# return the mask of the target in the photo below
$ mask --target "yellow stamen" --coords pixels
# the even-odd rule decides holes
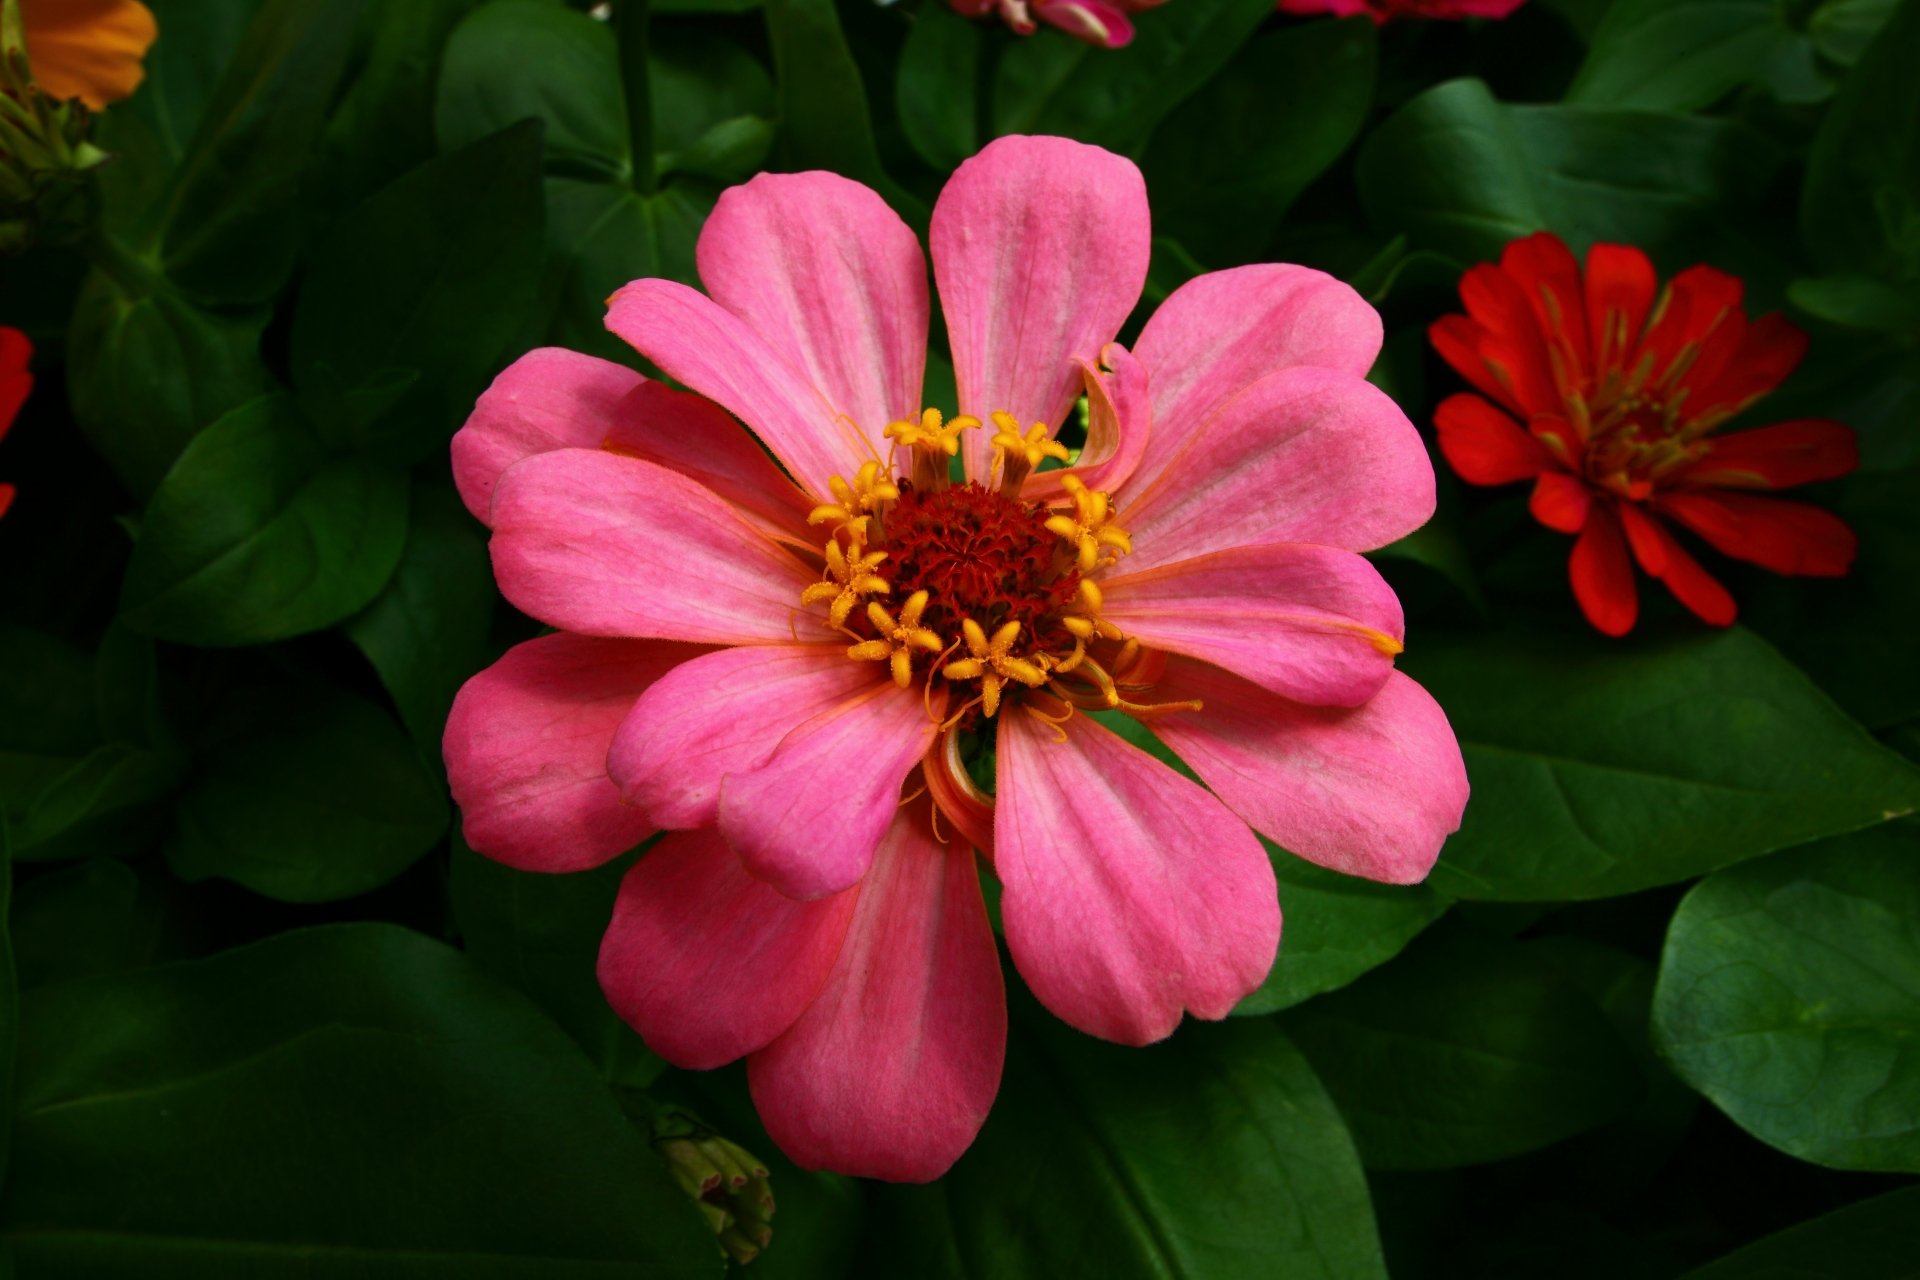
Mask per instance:
[[[1015,681],[1030,687],[1040,687],[1050,678],[1044,666],[1028,658],[1014,657],[1011,651],[1020,634],[1019,621],[1010,621],[1002,626],[990,637],[969,617],[962,622],[963,639],[971,655],[967,658],[948,662],[944,669],[945,677],[954,680],[980,679],[981,683],[983,714],[990,719],[998,709],[1002,689],[1007,682]]]
[[[943,646],[937,633],[919,624],[929,601],[929,592],[923,589],[913,593],[902,608],[898,624],[878,603],[868,602],[866,615],[881,638],[855,644],[846,651],[851,659],[867,661],[889,661],[894,682],[903,690],[911,685],[912,652],[916,649],[938,654]]]
[[[888,425],[882,434],[903,446],[941,453],[949,458],[957,455],[960,445],[960,433],[966,430],[981,428],[979,419],[968,415],[959,415],[944,421],[939,409],[928,408],[923,410],[919,421],[898,420]]]
[[[901,495],[899,489],[883,471],[878,461],[868,461],[860,467],[851,485],[839,475],[830,477],[829,486],[837,502],[815,506],[808,516],[809,525],[831,521],[837,526],[858,525],[858,535],[863,541],[867,533],[867,521],[883,502],[895,500]]]
[[[889,594],[891,586],[873,571],[886,557],[885,551],[866,553],[860,538],[855,535],[844,552],[837,541],[827,542],[824,553],[828,578],[805,589],[800,600],[804,606],[830,601],[829,618],[834,628],[842,627],[863,595]]]
[[[1074,504],[1074,514],[1056,513],[1045,522],[1045,527],[1068,542],[1075,549],[1078,571],[1083,574],[1092,573],[1100,562],[1100,550],[1104,547],[1115,553],[1108,563],[1131,551],[1131,539],[1126,530],[1112,523],[1116,515],[1108,492],[1089,490],[1077,477],[1069,475],[1062,482]]]
[[[1023,436],[1017,419],[1005,411],[996,411],[990,416],[998,430],[990,439],[991,446],[1003,454],[1003,465],[1010,467],[1017,462],[1023,462],[1027,471],[1036,468],[1047,457],[1064,462],[1070,461],[1070,453],[1066,446],[1049,437],[1049,429],[1045,423],[1035,421]]]

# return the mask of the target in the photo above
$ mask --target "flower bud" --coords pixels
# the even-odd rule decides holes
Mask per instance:
[[[776,1209],[765,1164],[739,1146],[714,1132],[691,1113],[675,1107],[663,1107],[652,1117],[652,1142],[667,1162],[672,1178],[695,1202],[725,1254],[741,1265],[749,1263],[772,1241],[771,1219]]]

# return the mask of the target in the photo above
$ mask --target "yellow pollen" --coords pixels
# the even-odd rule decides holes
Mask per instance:
[[[1043,459],[1052,458],[1065,462],[1069,460],[1070,453],[1066,446],[1050,438],[1046,423],[1034,422],[1023,436],[1017,419],[1005,411],[996,411],[990,415],[994,424],[999,429],[990,439],[991,447],[1001,451],[1009,464],[1017,459],[1023,461],[1028,469],[1037,468]]]
[[[944,422],[939,409],[925,408],[918,422],[899,420],[889,424],[882,434],[904,446],[943,454],[949,458],[958,455],[961,432],[982,427],[978,418],[962,414]]]
[[[1126,530],[1112,523],[1116,515],[1109,493],[1089,489],[1073,475],[1063,478],[1063,484],[1074,504],[1074,514],[1055,514],[1045,522],[1045,527],[1068,542],[1075,549],[1078,571],[1083,574],[1092,573],[1100,562],[1100,551],[1103,547],[1115,552],[1109,563],[1132,550],[1130,536]]]
[[[831,521],[838,527],[857,524],[858,535],[863,541],[867,531],[865,520],[884,502],[898,499],[901,491],[882,470],[879,461],[868,461],[860,467],[851,485],[838,474],[829,478],[829,486],[836,499],[835,503],[817,505],[809,514],[807,523],[816,524]]]
[[[881,638],[857,643],[846,651],[851,659],[867,661],[890,661],[893,681],[903,690],[911,685],[912,652],[915,648],[931,653],[939,653],[944,646],[937,633],[919,624],[929,601],[929,591],[919,589],[903,605],[898,623],[878,603],[868,602],[866,615]]]
[[[829,616],[831,624],[837,628],[844,626],[853,609],[863,596],[890,593],[890,585],[873,571],[886,557],[885,551],[866,553],[860,536],[854,536],[844,553],[837,541],[828,541],[824,552],[829,578],[806,588],[801,597],[802,605],[811,605],[830,600]]]
[[[976,622],[969,618],[962,621],[963,638],[971,657],[948,662],[943,670],[946,678],[953,680],[979,679],[981,683],[983,714],[990,719],[997,711],[1003,686],[1010,680],[1032,687],[1040,687],[1050,678],[1044,666],[1030,659],[1013,656],[1011,651],[1020,634],[1020,625],[1016,620],[1005,623],[989,638]]]

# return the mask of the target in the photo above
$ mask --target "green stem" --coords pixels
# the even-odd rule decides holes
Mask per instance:
[[[620,0],[614,15],[616,36],[625,102],[632,187],[643,194],[652,194],[657,188],[648,60],[649,12],[648,0]]]

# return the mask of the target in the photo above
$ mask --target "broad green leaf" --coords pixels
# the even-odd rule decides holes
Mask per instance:
[[[385,884],[434,846],[446,828],[447,806],[439,780],[424,766],[411,742],[383,709],[344,690],[318,688],[260,693],[255,725],[206,752],[177,808],[177,826],[166,853],[175,873],[190,881],[217,875],[284,902],[320,902],[355,896]]]
[[[1916,300],[1912,289],[1880,280],[1854,275],[1803,278],[1792,282],[1788,294],[1794,306],[1820,319],[1852,328],[1893,333],[1920,332],[1920,300]]]
[[[1325,870],[1267,844],[1277,877],[1284,923],[1280,953],[1266,981],[1235,1008],[1236,1015],[1267,1014],[1344,985],[1397,955],[1417,934],[1446,910],[1447,900],[1428,886],[1389,886]]]
[[[13,823],[15,858],[26,862],[132,852],[159,830],[154,807],[177,789],[186,777],[188,762],[181,753],[168,749],[153,750],[121,740],[101,744],[77,759],[57,762],[29,802],[7,815]]]
[[[1270,1021],[1253,1019],[1185,1026],[1169,1041],[1142,1049],[1104,1044],[1070,1030],[1024,1002],[1018,1002],[1004,1083],[981,1135],[949,1174],[927,1188],[887,1188],[873,1207],[897,1274],[932,1277],[1048,1277],[1094,1275],[1108,1280],[1280,1276],[1293,1280],[1364,1280],[1385,1275],[1365,1183],[1347,1131],[1304,1057]]]
[[[1807,18],[1807,31],[1817,50],[1825,57],[1844,66],[1851,66],[1857,61],[1898,6],[1900,0],[1823,0]]]
[[[1430,1169],[1489,1162],[1538,1149],[1624,1114],[1640,1100],[1641,1082],[1626,1046],[1597,1004],[1557,971],[1534,960],[1517,944],[1456,926],[1428,933],[1392,963],[1339,990],[1289,1012],[1281,1023],[1300,1045],[1346,1118],[1365,1164],[1376,1169]]]
[[[962,16],[945,3],[924,4],[912,16],[912,25],[900,58],[895,88],[897,114],[903,132],[920,156],[937,170],[950,171],[980,148],[979,69],[986,45],[986,26]]]
[[[96,270],[81,289],[68,335],[68,387],[74,418],[89,441],[136,497],[149,495],[196,434],[228,412],[266,392],[273,383],[260,354],[260,338],[269,318],[264,312],[219,313],[193,305],[147,267],[129,260],[116,264],[116,273]]]
[[[1241,46],[1274,6],[1256,0],[1182,0],[1138,17],[1134,42],[1121,51],[1100,49],[1049,30],[1012,44],[995,69],[990,105],[994,134],[1059,134],[1127,153],[1141,145],[1161,118],[1213,76]]]
[[[1495,258],[1506,242],[1544,227],[1581,246],[1599,240],[1653,247],[1711,226],[1718,213],[1757,201],[1779,160],[1768,138],[1734,121],[1594,106],[1511,106],[1497,102],[1479,80],[1456,80],[1437,86],[1410,102],[1372,132],[1359,155],[1357,172],[1362,200],[1370,218],[1384,232],[1406,232],[1417,247],[1440,250],[1464,262]]]
[[[1154,132],[1145,158],[1155,228],[1214,263],[1256,260],[1293,201],[1351,145],[1371,109],[1377,58],[1377,31],[1372,21],[1357,18],[1338,22],[1316,22],[1263,34],[1242,48],[1222,71],[1164,120]]]
[[[95,859],[41,873],[16,886],[10,920],[19,984],[22,990],[64,980],[133,967],[152,958],[160,921],[155,901],[142,895],[140,874],[118,859]]]
[[[632,349],[604,329],[605,299],[623,284],[642,276],[697,281],[694,254],[699,232],[719,192],[709,184],[688,180],[667,183],[656,195],[645,196],[616,184],[549,178],[546,185],[550,238],[553,248],[553,276],[547,285],[554,309],[549,336],[555,343],[617,359],[633,359]]]
[[[1920,1172],[1920,934],[1920,829],[1903,822],[1810,846],[1716,874],[1692,890],[1680,905],[1668,935],[1654,1008],[1655,1042],[1677,1072],[1753,1135],[1799,1158],[1838,1168]]]
[[[367,458],[332,456],[317,443],[290,395],[278,394],[253,401],[230,413],[196,437],[163,482],[147,511],[121,593],[122,619],[144,634],[183,643],[213,646],[255,644],[314,631],[352,615],[378,593],[399,561],[406,535],[407,477],[392,465]]]
[[[527,1003],[441,943],[392,925],[351,923],[289,933],[200,961],[65,982],[32,992],[23,1006],[14,1161],[0,1232],[24,1274],[57,1277],[128,1275],[218,1280],[298,1273],[310,1277],[606,1278],[720,1275],[722,1266],[709,1234],[571,1043]]]
[[[596,961],[620,883],[634,859],[626,856],[593,871],[561,875],[534,874],[493,862],[456,840],[449,884],[454,924],[466,953],[485,971],[525,993],[576,1040],[606,1081],[643,1088],[666,1066],[610,1008],[597,980]]]
[[[416,480],[409,506],[409,529],[399,565],[381,593],[343,628],[373,666],[419,747],[437,761],[446,715],[460,686],[491,657],[489,630],[496,593],[483,530],[445,481]]]
[[[1828,95],[1832,83],[1816,68],[1811,41],[1788,26],[1783,0],[1620,0],[1609,9],[1592,39],[1589,54],[1565,99],[1569,102],[1658,110],[1689,111],[1709,106],[1732,90],[1753,81],[1764,85],[1785,102],[1811,101]]]
[[[865,89],[832,0],[766,0],[765,9],[774,65],[780,167],[787,170],[828,169],[863,182],[887,195],[890,186],[879,160]]]
[[[69,755],[86,751],[97,739],[92,686],[93,667],[84,651],[52,635],[26,626],[0,622],[0,670],[15,673],[33,672],[33,679],[0,679],[0,754]]]
[[[1913,75],[1913,51],[1920,46],[1920,0],[1904,0],[1850,73],[1815,137],[1802,190],[1801,229],[1809,252],[1827,273],[1857,275],[1912,287],[1920,281],[1920,78]]]
[[[724,182],[745,181],[761,168],[773,145],[774,86],[765,66],[740,46],[702,31],[694,33],[667,26],[652,33],[647,64],[647,81],[651,103],[656,172],[663,176],[678,173]]]
[[[1421,632],[1403,664],[1443,704],[1462,745],[1474,794],[1460,831],[1450,838],[1432,878],[1436,889],[1456,897],[1527,901],[1604,897],[1683,880],[1750,857],[1868,825],[1920,807],[1920,771],[1874,741],[1766,643],[1741,628],[1712,633],[1691,630],[1625,647],[1582,632],[1555,634]]]
[[[541,264],[540,128],[524,122],[414,170],[337,219],[313,254],[313,264],[294,311],[291,360],[295,388],[310,405],[328,404],[331,389],[366,390],[409,370],[418,376],[378,421],[345,423],[348,435],[409,462],[439,452],[466,415],[536,297]]]
[[[1687,1273],[1682,1280],[1911,1280],[1916,1256],[1920,1256],[1920,1187],[1907,1187],[1858,1202],[1770,1235],[1710,1264]]]

